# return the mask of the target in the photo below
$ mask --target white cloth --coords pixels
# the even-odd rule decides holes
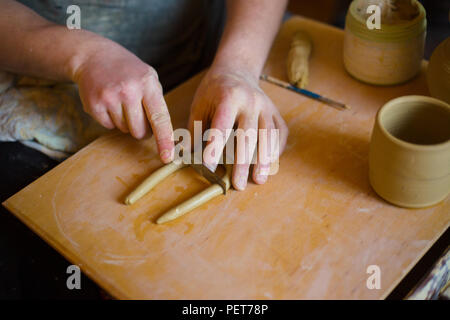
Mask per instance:
[[[77,151],[106,131],[89,116],[83,110],[76,85],[58,83],[26,77],[15,76],[11,74],[0,71],[0,141],[26,141],[25,144],[47,154],[51,157],[59,159],[65,155],[68,155]]]

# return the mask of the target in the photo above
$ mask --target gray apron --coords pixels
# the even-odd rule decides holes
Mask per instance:
[[[78,5],[81,10],[81,28],[91,31],[117,42],[135,54],[156,69],[165,90],[170,89],[210,64],[213,58],[222,31],[225,14],[224,0],[18,0],[45,18],[55,23],[65,25],[67,18],[71,15],[66,13],[68,5]]]

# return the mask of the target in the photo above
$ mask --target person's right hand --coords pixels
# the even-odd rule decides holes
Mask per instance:
[[[81,61],[75,71],[74,80],[78,85],[81,99],[85,111],[106,128],[111,129],[116,127],[125,133],[130,132],[133,137],[140,139],[146,135],[151,127],[156,140],[161,159],[165,163],[172,161],[174,149],[172,125],[166,103],[163,97],[163,92],[156,71],[133,54],[117,44],[113,43],[101,46]]]

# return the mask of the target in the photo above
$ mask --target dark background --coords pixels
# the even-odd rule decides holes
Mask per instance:
[[[66,269],[71,264],[31,231],[4,208],[0,206],[0,299],[95,299],[109,297],[84,275],[81,281],[82,290],[68,290],[66,286]],[[19,143],[0,143],[0,202],[2,202],[55,166],[57,162],[38,152],[23,146]],[[307,1],[296,0],[291,2],[289,6],[289,14],[302,14],[327,23],[343,28],[346,10],[350,1],[323,0]],[[427,11],[428,23],[428,31],[425,54],[427,60],[436,46],[450,35],[449,13],[450,9],[450,0],[421,0]],[[449,243],[449,233],[448,231],[408,275],[389,297],[397,299],[404,297],[412,287],[425,273]]]

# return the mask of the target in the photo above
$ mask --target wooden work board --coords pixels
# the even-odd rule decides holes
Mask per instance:
[[[264,72],[286,81],[285,62],[292,32],[300,28],[310,32],[314,45],[310,66],[309,89],[350,105],[350,110],[340,111],[273,85],[261,82],[263,89],[279,108],[290,129],[286,150],[280,160],[280,171],[261,186],[250,183],[244,192],[231,191],[179,219],[164,225],[155,225],[154,220],[167,209],[196,193],[207,185],[191,168],[179,171],[159,185],[147,196],[130,207],[123,204],[124,197],[146,177],[161,165],[153,138],[137,141],[127,135],[115,132],[98,139],[4,202],[7,208],[69,260],[79,265],[84,272],[116,298],[181,299],[377,299],[386,297],[448,227],[450,220],[450,199],[433,207],[419,210],[397,208],[380,199],[370,187],[368,179],[368,153],[370,136],[376,112],[386,101],[399,96],[413,94],[428,95],[424,73],[402,86],[377,87],[364,84],[350,77],[344,70],[342,59],[343,30],[294,16],[284,24],[274,44]],[[202,75],[198,75],[166,95],[175,128],[185,126],[192,97]],[[381,271],[381,289],[368,289],[366,285],[369,265],[378,265]]]

